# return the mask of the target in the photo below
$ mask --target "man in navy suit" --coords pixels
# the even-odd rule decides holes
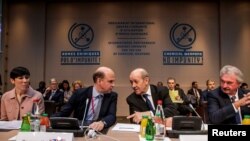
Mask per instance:
[[[138,123],[142,120],[142,115],[148,115],[150,116],[154,114],[155,109],[157,105],[157,100],[162,100],[163,104],[163,108],[165,116],[167,119],[166,125],[171,127],[172,116],[179,114],[176,108],[172,102],[169,96],[170,95],[164,95],[160,92],[158,91],[156,86],[152,85],[150,85],[149,80],[150,82],[149,75],[145,69],[141,68],[137,68],[130,73],[130,82],[134,92],[127,97],[127,102],[129,106],[130,115],[126,118],[131,119],[132,122]],[[152,106],[148,106],[146,98],[142,95],[147,94],[147,98],[148,98],[151,104],[150,105]]]
[[[51,78],[50,81],[50,86],[48,87],[47,88],[44,93],[43,96],[44,96],[44,100],[54,101],[58,111],[59,109],[60,111],[61,105],[62,107],[64,100],[63,102],[64,98],[64,93],[58,89],[58,83],[56,79],[55,78]]]
[[[244,115],[249,115],[250,113],[250,93],[243,90],[239,88],[241,84],[243,81],[243,75],[241,71],[237,68],[233,66],[227,65],[221,69],[220,74],[220,87],[219,87],[214,90],[209,92],[207,96],[208,100],[208,111],[210,122],[213,124],[240,124]]]
[[[202,90],[201,98],[201,102],[207,102],[207,96],[208,92],[215,89],[215,82],[214,81],[209,79],[209,80],[206,81],[206,85],[207,87],[203,92]]]
[[[93,77],[94,85],[86,88],[82,88],[77,90],[71,97],[68,102],[65,106],[63,106],[62,110],[54,115],[53,116],[65,117],[70,116],[73,111],[74,111],[73,117],[78,119],[81,120],[87,120],[91,121],[95,121],[89,125],[89,127],[96,130],[96,131],[100,131],[105,128],[107,128],[113,125],[116,121],[117,99],[117,93],[112,91],[112,90],[114,86],[115,78],[115,74],[112,69],[111,69],[107,67],[100,67],[94,72]],[[89,102],[87,104],[87,98]],[[85,108],[87,108],[85,114]],[[82,118],[85,117],[85,119]]]

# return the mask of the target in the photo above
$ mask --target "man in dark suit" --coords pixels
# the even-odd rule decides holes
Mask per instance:
[[[167,118],[167,123],[170,127],[172,118],[171,117],[178,114],[178,112],[176,108],[171,101],[169,96],[167,95],[163,95],[159,93],[156,86],[152,85],[149,84],[149,75],[145,69],[141,68],[137,68],[130,73],[130,82],[134,91],[134,92],[127,97],[127,102],[129,106],[129,110],[130,114],[127,118],[132,120],[133,122],[138,123],[142,120],[142,115],[150,115],[154,114],[155,109],[157,105],[157,100],[161,99],[163,102],[163,108],[165,116],[165,117],[169,117],[171,118]],[[144,97],[144,94],[146,94],[151,106],[148,105],[146,97]]]
[[[58,89],[58,83],[56,79],[55,78],[51,78],[50,81],[50,85],[45,91],[43,95],[44,96],[44,100],[53,101],[54,101],[58,112],[58,109],[59,111],[61,107],[64,103],[63,104],[64,100],[63,102],[64,98],[64,93]]]
[[[208,92],[215,89],[215,82],[212,80],[207,80],[206,83],[207,88],[203,91],[202,92],[201,98],[201,102],[207,102],[207,96]]]
[[[65,117],[72,115],[70,114],[74,111],[73,117],[78,119],[81,120],[87,120],[91,121],[95,121],[88,126],[98,131],[100,131],[105,128],[107,128],[113,125],[116,121],[117,99],[117,93],[112,91],[112,90],[114,86],[115,76],[114,71],[107,67],[100,67],[94,72],[93,77],[94,85],[86,88],[82,88],[77,90],[70,98],[68,103],[64,106],[60,112],[52,116],[56,116]],[[85,101],[88,99],[88,103]],[[85,110],[86,108],[86,113],[84,112]],[[82,118],[85,117],[85,119]]]
[[[243,82],[243,75],[241,71],[237,68],[233,66],[227,65],[221,69],[220,74],[220,87],[219,87],[214,90],[209,92],[207,96],[208,100],[208,111],[210,122],[213,124],[240,124],[244,115],[249,115],[250,113],[250,95],[249,91],[248,93],[239,88],[241,83]]]
[[[193,106],[195,108],[199,107],[201,102],[201,97],[202,91],[200,88],[199,90],[198,83],[197,81],[193,81],[192,84],[192,88],[188,90],[187,95],[187,96],[189,100]]]

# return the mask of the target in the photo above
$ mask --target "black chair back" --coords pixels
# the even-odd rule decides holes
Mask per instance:
[[[56,111],[56,105],[54,101],[52,101],[46,100],[45,102],[44,100],[45,109],[45,113],[49,114],[48,115],[48,117],[49,117],[55,113]]]

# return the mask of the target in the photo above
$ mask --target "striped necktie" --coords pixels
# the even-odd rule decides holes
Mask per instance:
[[[237,124],[241,124],[241,119],[239,113],[239,111],[238,111],[235,116],[235,119]],[[232,96],[231,99],[232,103],[234,103],[236,98],[236,96]]]
[[[144,99],[145,97],[146,103],[147,105],[150,110],[150,111],[154,112],[154,109],[152,105],[150,100],[148,98],[148,94],[143,94]]]

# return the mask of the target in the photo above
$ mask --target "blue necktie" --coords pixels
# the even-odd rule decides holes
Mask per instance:
[[[241,124],[241,119],[238,111],[235,116],[236,122],[237,124]],[[232,96],[231,99],[232,103],[234,103],[236,98],[236,96]]]
[[[101,106],[102,102],[103,95],[100,94],[94,98],[98,99],[98,103],[95,104],[97,104],[95,110],[94,109],[95,112],[93,116],[93,120],[97,120],[99,116]]]
[[[55,95],[56,91],[51,91],[51,96],[50,94],[49,100],[52,100],[53,96]]]
[[[149,99],[148,98],[148,94],[143,94],[144,99],[145,97],[146,103],[149,109],[153,112],[154,112],[154,109]]]

